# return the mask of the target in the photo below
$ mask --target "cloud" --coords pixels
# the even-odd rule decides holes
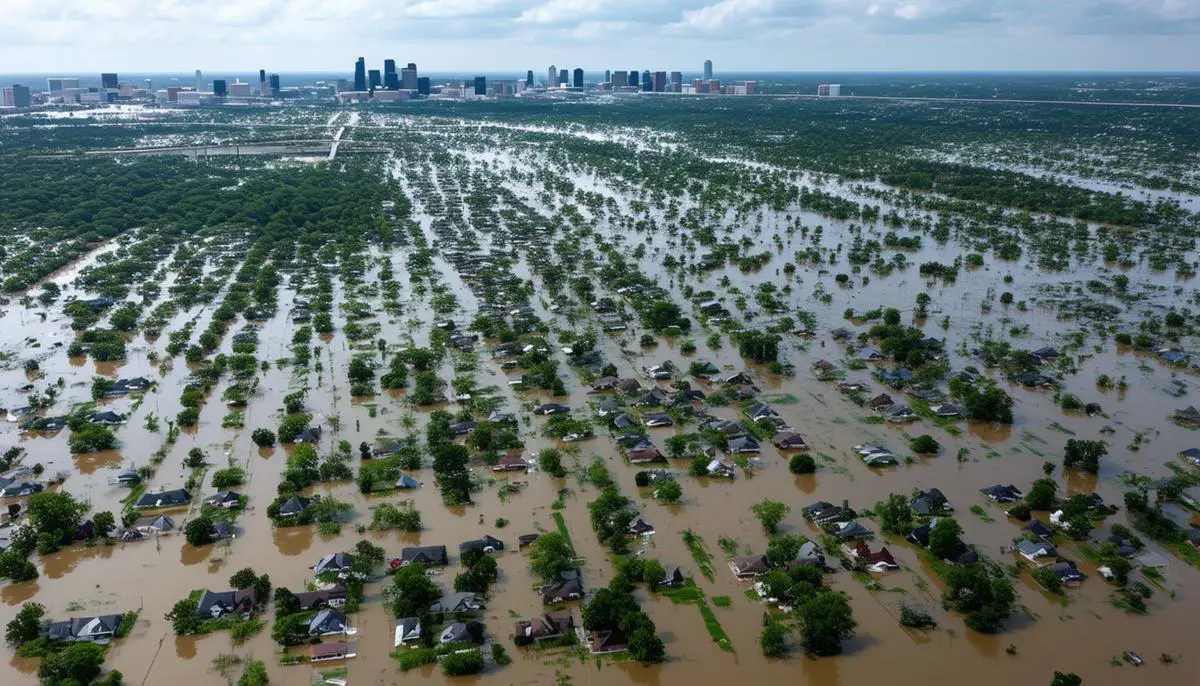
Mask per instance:
[[[488,14],[501,7],[505,4],[505,0],[421,0],[404,8],[404,14],[411,17],[430,18],[456,18]]]

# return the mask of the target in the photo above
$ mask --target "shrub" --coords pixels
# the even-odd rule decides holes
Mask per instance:
[[[793,456],[789,461],[789,472],[799,475],[804,474],[810,474],[816,472],[816,464],[814,459],[810,454],[802,453]]]
[[[276,440],[275,433],[269,429],[263,428],[258,428],[253,431],[251,435],[252,440],[258,447],[274,447]]]
[[[925,434],[911,440],[910,447],[914,453],[921,454],[935,454],[939,452],[941,446],[931,435]]]
[[[449,653],[442,658],[443,673],[447,676],[459,676],[476,674],[482,671],[484,666],[484,658],[482,652],[478,650],[470,650],[470,651]]]

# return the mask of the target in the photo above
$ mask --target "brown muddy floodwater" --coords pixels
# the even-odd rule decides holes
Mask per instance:
[[[632,228],[629,201],[641,192],[617,187],[594,170],[579,167],[563,173],[580,187],[617,200],[606,209],[581,208],[599,239],[617,245],[649,272],[694,321],[684,286],[723,292],[722,276],[750,297],[759,283],[790,285],[789,305],[816,314],[818,334],[809,342],[785,335],[784,354],[797,373],[784,378],[743,360],[727,337],[717,349],[707,346],[708,330],[692,331],[697,353],[683,356],[679,339],[660,337],[656,348],[639,348],[640,331],[600,337],[599,349],[626,379],[648,364],[708,360],[725,370],[747,370],[786,422],[806,436],[820,467],[815,475],[794,476],[770,443],[733,481],[689,477],[687,459],[670,465],[684,489],[680,505],[661,505],[633,483],[640,467],[626,463],[606,431],[576,445],[581,465],[599,455],[657,532],[645,545],[645,555],[683,568],[709,598],[729,596],[730,607],[712,607],[735,652],[723,652],[710,638],[697,607],[638,592],[666,645],[667,663],[649,666],[514,648],[512,621],[542,612],[540,598],[517,534],[555,529],[551,504],[562,496],[562,514],[583,563],[586,589],[599,589],[615,572],[592,531],[587,505],[598,493],[573,475],[561,480],[539,472],[504,476],[474,467],[485,485],[469,508],[444,507],[427,461],[417,490],[365,498],[350,481],[312,489],[353,504],[356,518],[331,537],[312,527],[275,528],[266,516],[291,448],[260,449],[249,440],[253,428],[277,426],[284,396],[308,384],[307,406],[324,428],[323,454],[344,439],[356,447],[381,433],[422,432],[429,408],[411,408],[402,393],[351,399],[345,374],[355,350],[341,330],[345,288],[335,286],[335,333],[318,341],[322,368],[304,373],[274,363],[258,374],[258,391],[245,409],[244,429],[222,428],[224,378],[204,405],[198,426],[166,444],[165,419],[177,415],[188,364],[162,365],[167,335],[194,318],[196,333],[208,327],[213,305],[180,311],[153,343],[136,333],[121,364],[65,357],[74,333],[60,306],[24,308],[14,300],[0,314],[0,343],[8,354],[0,379],[4,402],[11,408],[25,405],[23,359],[40,360],[39,390],[63,378],[55,413],[90,400],[91,378],[147,376],[158,385],[143,397],[102,402],[128,415],[117,450],[74,456],[67,449],[68,432],[22,435],[13,421],[3,425],[5,444],[25,447],[25,464],[42,463],[46,474],[68,473],[63,487],[100,510],[118,511],[129,490],[109,483],[119,470],[146,465],[160,448],[168,451],[149,488],[181,488],[188,477],[182,459],[198,447],[219,467],[229,460],[247,470],[248,510],[237,519],[235,539],[199,548],[187,544],[180,530],[200,504],[170,513],[177,530],[146,541],[70,548],[37,559],[37,581],[0,586],[0,622],[9,622],[24,601],[40,601],[51,619],[140,610],[135,631],[112,646],[104,667],[120,669],[130,684],[222,684],[228,680],[211,669],[217,656],[231,654],[265,660],[273,683],[308,684],[313,666],[279,666],[269,627],[239,646],[223,631],[200,637],[175,637],[163,615],[194,589],[226,590],[230,574],[246,566],[270,575],[273,584],[301,591],[322,554],[349,550],[364,537],[395,556],[403,546],[442,544],[451,551],[451,564],[433,579],[448,591],[459,570],[457,544],[489,533],[510,547],[498,555],[499,576],[482,616],[490,639],[505,644],[515,662],[477,677],[447,680],[436,667],[401,673],[391,653],[393,624],[380,594],[387,580],[368,584],[356,626],[357,657],[345,662],[348,684],[447,683],[575,684],[700,685],[798,682],[818,686],[965,681],[978,686],[1049,683],[1054,671],[1077,672],[1087,684],[1147,683],[1179,686],[1199,684],[1200,571],[1155,544],[1168,561],[1145,615],[1131,615],[1111,605],[1111,588],[1071,541],[1059,547],[1089,578],[1062,597],[1048,596],[1022,572],[1017,610],[1000,635],[980,635],[941,607],[941,580],[909,543],[877,536],[871,548],[885,542],[903,569],[880,576],[881,590],[873,590],[840,569],[826,581],[849,596],[859,630],[839,657],[767,659],[757,646],[765,610],[729,572],[718,539],[733,539],[740,554],[764,552],[768,539],[749,507],[767,497],[791,506],[781,532],[818,536],[799,511],[818,499],[865,509],[893,494],[938,487],[954,505],[967,542],[1004,565],[1018,560],[1002,550],[1022,529],[977,491],[986,485],[1011,483],[1026,490],[1048,460],[1058,463],[1067,437],[1108,440],[1111,446],[1098,477],[1056,470],[1059,487],[1068,494],[1096,492],[1108,503],[1122,503],[1121,473],[1165,476],[1177,451],[1200,445],[1200,436],[1167,418],[1189,401],[1164,393],[1175,381],[1192,390],[1196,376],[1107,343],[1084,358],[1065,384],[1087,402],[1101,402],[1106,417],[1064,412],[1049,391],[1033,391],[999,380],[1015,400],[1013,427],[960,420],[956,436],[928,421],[902,427],[861,422],[870,414],[809,372],[812,362],[847,357],[828,332],[834,327],[870,328],[842,320],[843,310],[896,306],[908,322],[916,294],[927,291],[934,300],[924,331],[945,341],[955,370],[974,362],[965,350],[980,327],[1029,326],[1020,346],[1062,345],[1066,332],[1084,327],[1037,300],[1047,288],[1097,277],[1103,267],[1048,273],[1028,259],[962,271],[955,285],[931,284],[910,268],[846,289],[832,279],[844,266],[783,268],[809,240],[786,230],[794,219],[823,228],[822,246],[848,245],[859,228],[793,208],[730,221],[731,235],[772,253],[764,267],[744,273],[734,265],[681,279],[661,269],[663,255],[680,250],[676,237]],[[483,144],[452,155],[453,163],[520,193],[535,213],[551,216],[557,207],[543,198],[531,172],[554,169],[553,161],[534,153],[517,159]],[[404,314],[391,317],[375,306],[378,336],[393,344],[427,345],[435,316],[427,296],[414,295],[405,272],[406,247],[384,254],[375,247],[364,283],[378,283],[378,260],[389,258],[401,288]],[[497,386],[503,409],[519,413],[527,454],[560,444],[539,434],[545,419],[521,410],[540,395],[515,392],[481,343],[476,387]],[[866,468],[851,447],[874,440],[907,455],[908,436],[930,433],[942,444],[941,454],[880,470]],[[287,359],[295,326],[287,314],[298,290],[286,280],[278,292],[279,311],[259,328],[259,360]],[[420,534],[365,531],[372,503],[412,500],[425,522]],[[435,266],[458,302],[453,317],[462,325],[472,320],[481,301],[440,255]],[[590,416],[593,397],[571,367],[558,368],[576,416]],[[701,576],[680,533],[690,528],[714,555],[715,582]],[[897,620],[902,602],[926,609],[939,623],[931,632],[904,629]],[[969,250],[953,239],[909,255],[909,262],[952,261]],[[12,658],[3,669],[3,686],[35,683],[36,660]],[[1175,277],[1140,266],[1128,272],[1131,281],[1163,288],[1159,300],[1171,300]],[[428,196],[405,183],[422,229],[436,246]],[[574,328],[539,292],[530,303],[557,331]],[[53,277],[67,295],[88,296],[67,286],[95,260],[93,254]],[[432,169],[426,149],[420,161],[397,163],[396,172],[451,176],[452,170]],[[1030,302],[1029,310],[980,304],[1002,289]],[[1130,382],[1126,392],[1100,391],[1093,381],[1101,373]],[[1141,669],[1109,663],[1131,648],[1147,660]],[[431,149],[459,140],[432,128],[421,131]],[[524,251],[513,272],[541,287]],[[868,370],[847,371],[846,379],[884,390]],[[680,427],[647,430],[659,447]],[[718,418],[741,419],[736,407],[708,407]],[[834,183],[826,189],[854,198],[856,190]],[[523,487],[502,497],[500,486],[510,480]],[[150,413],[163,420],[157,432],[146,428]],[[1176,664],[1159,664],[1160,654],[1179,656]],[[448,358],[439,378],[455,377]],[[882,224],[860,229],[878,239]],[[617,297],[602,282],[596,294]],[[218,351],[233,352],[228,334]],[[1141,434],[1141,449],[1126,449]]]

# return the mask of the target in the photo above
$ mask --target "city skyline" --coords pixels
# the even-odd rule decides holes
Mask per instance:
[[[14,0],[6,5],[7,40],[0,47],[0,63],[11,73],[70,73],[98,63],[113,71],[188,72],[196,68],[213,72],[237,70],[256,63],[272,63],[275,72],[340,71],[347,48],[361,54],[395,54],[444,72],[470,72],[486,64],[489,70],[522,73],[533,65],[562,60],[603,70],[613,60],[689,70],[711,57],[727,72],[1044,71],[1183,71],[1200,69],[1200,4],[1174,0],[1067,0],[1057,3],[981,0],[605,0],[544,0],[526,3],[515,0],[351,0],[213,0],[206,2],[151,0],[99,3],[82,0]]]

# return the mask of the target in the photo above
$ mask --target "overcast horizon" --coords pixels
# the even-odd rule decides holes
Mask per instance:
[[[495,73],[543,72],[550,64],[594,70],[639,68],[698,71],[704,59],[713,59],[717,71],[791,73],[1033,71],[1175,72],[1200,70],[1200,0],[1062,0],[1051,3],[1027,0],[463,0],[4,0],[5,43],[0,46],[0,63],[6,73],[48,74],[93,71],[165,73],[253,71],[260,68],[277,73],[348,73],[359,55],[377,68],[385,58],[418,63],[424,70],[448,73],[483,71]]]

